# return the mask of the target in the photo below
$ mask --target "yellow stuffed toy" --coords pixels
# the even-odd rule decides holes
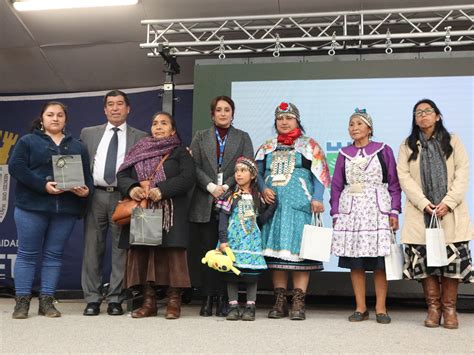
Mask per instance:
[[[232,265],[235,260],[235,257],[231,249],[227,247],[224,254],[219,250],[214,249],[207,252],[205,256],[201,261],[203,264],[207,264],[209,267],[221,272],[226,272],[231,271],[235,273],[236,275],[240,275],[240,271]]]

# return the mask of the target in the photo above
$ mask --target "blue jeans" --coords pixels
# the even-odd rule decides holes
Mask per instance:
[[[55,292],[61,269],[63,252],[67,241],[74,227],[77,217],[69,214],[57,214],[29,211],[24,210],[19,208],[15,208],[14,215],[17,230],[18,246],[17,258],[14,269],[14,276],[16,295],[21,296],[30,295],[35,275],[36,264],[38,259],[38,255],[42,254],[40,295],[46,295],[53,296]]]

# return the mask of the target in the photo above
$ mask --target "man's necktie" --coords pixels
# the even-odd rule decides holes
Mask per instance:
[[[115,179],[116,175],[116,167],[118,147],[118,134],[119,128],[115,127],[111,129],[113,129],[114,133],[109,144],[107,153],[105,166],[104,173],[104,179],[109,185],[113,183]]]

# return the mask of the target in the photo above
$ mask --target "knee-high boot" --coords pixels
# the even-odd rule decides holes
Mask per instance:
[[[456,308],[457,297],[459,281],[456,279],[442,277],[442,294],[441,298],[443,318],[443,322],[444,328],[451,329],[457,329],[459,325],[457,317]]]
[[[441,306],[441,299],[440,286],[439,282],[438,277],[429,276],[429,277],[422,279],[422,283],[425,297],[428,309],[428,313],[424,323],[426,327],[439,327],[442,313]]]

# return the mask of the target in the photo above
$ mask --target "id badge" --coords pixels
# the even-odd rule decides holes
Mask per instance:
[[[217,174],[217,185],[222,186],[224,184],[223,173],[221,172]]]

